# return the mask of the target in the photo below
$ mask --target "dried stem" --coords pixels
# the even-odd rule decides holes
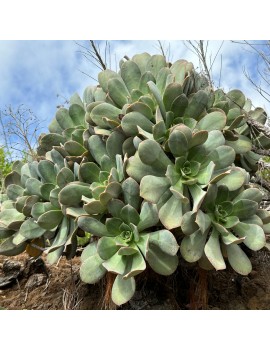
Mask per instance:
[[[208,46],[208,42],[207,40],[205,45],[205,41],[201,40],[197,41],[192,41],[190,40],[186,42],[189,45],[186,45],[188,49],[196,55],[199,59],[200,64],[203,66],[203,70],[211,87],[213,88],[212,68],[216,60],[217,56],[221,49],[223,45],[224,41],[223,40],[219,48],[216,53],[213,62],[211,59],[211,54],[210,57],[210,67],[208,66],[207,59],[208,53],[207,55]],[[220,78],[221,76],[221,71],[220,73]]]
[[[269,138],[270,138],[270,128],[253,119],[250,117],[249,116],[246,123],[247,123],[249,127],[254,128],[258,131],[260,132]]]
[[[252,147],[252,151],[262,156],[270,156],[270,150],[267,150],[259,148],[253,145]]]
[[[264,179],[258,175],[255,176],[255,177],[251,179],[251,182],[259,185],[264,188],[269,192],[270,192],[270,184]]]
[[[166,57],[163,46],[160,40],[158,40],[159,48],[161,52],[164,57],[165,59]]]
[[[103,301],[103,305],[105,308],[106,310],[107,308],[111,309],[111,307],[113,304],[111,300],[111,296],[112,288],[114,281],[116,277],[115,274],[111,273],[112,272],[107,272],[106,277],[106,284],[104,297]]]
[[[89,43],[89,47],[83,46],[80,42],[76,42],[76,43],[82,50],[77,51],[84,56],[82,57],[84,57],[99,69],[104,70],[108,68],[107,60],[110,64],[109,67],[111,67],[111,54],[110,43],[106,40],[105,45],[104,51],[102,56],[98,43],[90,39]],[[80,71],[84,74],[95,80],[97,80],[86,73],[82,71]]]
[[[199,50],[200,56],[198,57],[201,57],[201,61],[203,65],[205,72],[207,76],[208,80],[212,87],[212,80],[210,72],[208,68],[207,62],[206,59],[206,53],[205,55],[203,40],[200,40],[199,43]]]
[[[208,305],[208,280],[207,271],[203,269],[199,268],[198,267],[198,272],[195,281],[191,280],[190,285],[190,299],[189,308],[197,310],[198,309],[206,309]]]
[[[92,40],[90,40],[90,45],[91,43],[92,48],[97,59],[101,65],[104,71],[105,69],[106,71],[106,64],[104,63],[102,58],[98,50],[97,49],[97,48],[94,41]],[[106,61],[106,49],[105,50],[105,63]],[[107,48],[107,40],[106,42],[106,46]]]

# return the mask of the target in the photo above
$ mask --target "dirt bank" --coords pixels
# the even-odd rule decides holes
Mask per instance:
[[[253,265],[253,271],[246,277],[239,276],[232,270],[206,273],[182,262],[175,274],[169,277],[162,277],[149,270],[137,277],[137,290],[131,301],[119,308],[120,309],[213,309],[235,310],[246,309],[270,309],[270,253],[266,249],[256,253],[252,253],[250,258]],[[71,309],[114,309],[118,308],[109,300],[109,289],[113,280],[113,276],[105,277],[100,283],[93,285],[88,285],[81,282],[79,276],[80,258],[76,257],[69,262],[63,257],[58,264],[53,266],[47,266],[42,259],[32,262],[26,253],[16,257],[8,258],[0,255],[0,308],[17,310],[30,309],[54,310]]]

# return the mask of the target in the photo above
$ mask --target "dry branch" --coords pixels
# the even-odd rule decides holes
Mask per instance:
[[[251,179],[251,182],[259,185],[264,188],[269,192],[270,192],[270,183],[268,182],[264,179],[258,175],[257,175]]]
[[[256,130],[258,131],[265,135],[266,137],[270,138],[270,128],[253,119],[250,117],[249,117],[246,122],[250,128],[251,127],[258,129]]]
[[[252,147],[252,151],[258,154],[258,155],[265,156],[270,156],[270,150],[267,150],[259,148],[253,145]]]

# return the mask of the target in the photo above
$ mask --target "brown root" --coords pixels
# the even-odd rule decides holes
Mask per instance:
[[[197,273],[194,280],[191,280],[190,285],[190,299],[189,308],[192,309],[196,310],[201,309],[207,309],[208,305],[208,278],[207,271],[201,268],[198,268]]]

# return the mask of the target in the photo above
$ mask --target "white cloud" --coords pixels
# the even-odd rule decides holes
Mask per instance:
[[[57,105],[63,101],[57,98],[57,93],[68,98],[83,84],[85,85],[89,84],[89,79],[79,72],[81,57],[76,51],[77,47],[74,41],[0,41],[0,50],[2,54],[0,58],[0,71],[1,83],[0,88],[1,104],[0,108],[4,108],[7,104],[16,107],[21,104],[24,104],[31,108],[40,119],[50,121],[54,114]]]

